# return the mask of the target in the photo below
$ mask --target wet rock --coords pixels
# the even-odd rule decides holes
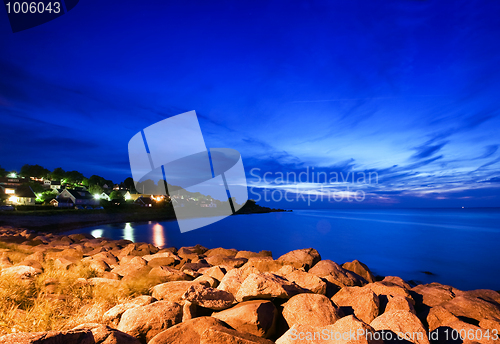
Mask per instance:
[[[146,343],[159,333],[182,321],[182,307],[178,303],[166,301],[158,301],[148,305],[135,307],[125,311],[122,315],[117,329],[139,339],[142,343]]]
[[[253,300],[240,303],[233,307],[219,312],[213,313],[212,316],[223,321],[237,331],[249,333],[261,337],[268,338],[274,334],[278,311],[272,302],[265,300]]]
[[[378,316],[380,311],[380,303],[378,297],[372,290],[360,287],[344,287],[330,299],[347,315],[354,314],[358,319],[368,324]]]
[[[285,266],[290,265],[288,262],[282,261],[273,260],[272,258],[268,257],[260,257],[256,258],[250,258],[247,263],[240,268],[244,271],[249,270],[254,271],[256,270],[263,273],[265,272],[276,273]]]

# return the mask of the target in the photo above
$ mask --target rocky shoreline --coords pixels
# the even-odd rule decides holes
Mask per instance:
[[[270,251],[254,252],[222,248],[208,249],[199,245],[188,247],[159,249],[150,244],[93,237],[87,234],[59,235],[5,227],[0,227],[1,303],[11,302],[15,307],[4,307],[0,314],[0,343],[136,344],[197,343],[279,343],[378,343],[394,341],[397,335],[405,337],[397,342],[423,344],[442,342],[467,343],[497,343],[500,330],[500,294],[492,290],[465,291],[436,283],[412,286],[399,277],[391,276],[376,279],[367,266],[357,260],[341,264],[322,259],[314,248],[294,250],[274,260]],[[67,315],[56,326],[49,321],[43,331],[31,331],[31,321],[23,328],[18,323],[37,310],[40,300],[47,302],[50,309],[74,304],[76,300],[87,300],[88,305],[79,304],[81,312]],[[36,290],[31,295],[39,301],[30,303],[26,297],[15,299],[16,290],[6,290],[10,283],[27,290]],[[108,292],[111,296],[100,305],[82,296],[84,292],[97,298]],[[68,284],[65,276],[75,277]]]

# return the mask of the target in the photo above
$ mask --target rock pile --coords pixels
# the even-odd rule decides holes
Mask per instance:
[[[3,227],[0,231],[0,241],[17,244],[21,248],[34,253],[14,266],[5,253],[0,253],[0,274],[25,281],[44,273],[42,263],[52,260],[58,269],[71,269],[77,262],[85,262],[97,272],[98,276],[81,282],[93,285],[117,285],[139,278],[152,277],[158,280],[149,293],[115,306],[105,312],[101,324],[84,323],[68,331],[36,333],[16,333],[0,337],[0,343],[57,343],[80,344],[93,343],[156,344],[179,343],[280,343],[380,343],[389,336],[404,336],[404,341],[419,344],[428,344],[439,339],[433,335],[446,333],[451,341],[451,330],[463,336],[463,343],[495,343],[500,329],[500,294],[491,290],[462,291],[452,287],[435,283],[412,287],[399,277],[375,278],[367,266],[357,260],[340,265],[330,260],[322,260],[320,254],[313,248],[294,250],[274,260],[269,251],[253,252],[220,248],[208,249],[199,245],[189,247],[160,249],[148,243],[135,243],[125,240],[110,240],[82,234],[66,235],[40,234]]]

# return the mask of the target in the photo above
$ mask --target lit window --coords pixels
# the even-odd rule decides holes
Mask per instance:
[[[15,194],[15,190],[13,189],[6,189],[5,192],[7,194]]]

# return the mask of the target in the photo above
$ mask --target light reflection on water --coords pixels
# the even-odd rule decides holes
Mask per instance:
[[[300,210],[289,213],[277,213],[231,216],[218,222],[194,231],[181,233],[176,221],[111,224],[75,230],[71,233],[90,233],[94,236],[115,239],[123,238],[137,242],[149,242],[160,248],[171,246],[179,247],[200,244],[209,248],[222,247],[253,251],[272,250],[274,258],[294,249],[313,247],[319,251],[323,259],[330,259],[339,263],[357,259],[368,265],[377,275],[396,275],[408,280],[415,280],[421,283],[439,282],[463,289],[487,288],[500,290],[500,275],[498,265],[500,254],[498,247],[500,240],[500,210],[447,210],[407,209],[402,210],[362,210]],[[427,275],[422,271],[430,271],[435,275]]]
[[[153,245],[157,247],[164,247],[165,245],[165,241],[164,230],[163,226],[158,223],[157,222],[154,226],[153,224]]]
[[[135,242],[134,229],[131,225],[131,223],[126,223],[123,232],[123,238],[130,241]]]
[[[92,231],[91,232],[90,234],[96,238],[99,238],[103,236],[104,230],[102,229],[96,229]]]

